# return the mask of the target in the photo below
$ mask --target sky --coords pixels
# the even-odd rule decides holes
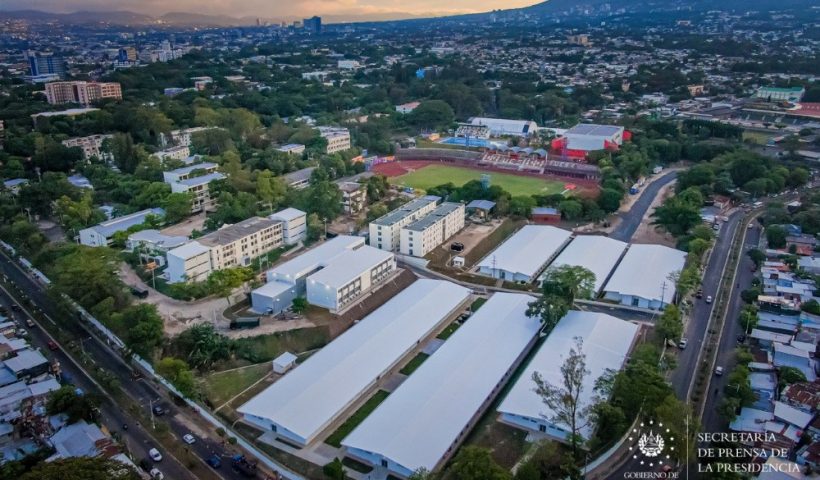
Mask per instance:
[[[190,12],[237,17],[249,17],[275,20],[308,17],[314,15],[325,16],[338,20],[405,18],[415,16],[437,16],[468,13],[485,12],[490,10],[523,7],[537,2],[538,0],[415,0],[175,0],[171,2],[167,0],[0,0],[0,10],[21,10],[28,9],[59,13],[67,13],[86,10],[95,11],[125,10],[156,16],[170,12]]]

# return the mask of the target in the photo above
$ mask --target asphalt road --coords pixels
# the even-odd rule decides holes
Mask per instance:
[[[170,430],[182,445],[182,436],[191,432],[183,420],[185,415],[194,416],[193,412],[175,406],[163,393],[160,387],[145,379],[133,380],[131,367],[126,364],[119,355],[105,345],[95,337],[90,335],[76,322],[63,322],[73,328],[78,337],[84,339],[83,348],[95,363],[117,377],[125,394],[141,405],[146,416],[150,417],[151,405],[158,403],[168,412],[159,419],[167,423]],[[147,430],[150,425],[139,425],[129,414],[109,401],[104,407],[103,421],[110,429],[122,431],[122,424],[130,426],[125,433],[125,440],[135,459],[148,458],[147,451],[154,446],[165,456],[157,466],[169,480],[198,478],[149,437]],[[0,271],[26,294],[34,305],[54,320],[58,318],[52,303],[40,284],[27,275],[19,266],[11,261],[4,253],[0,253]],[[224,479],[242,479],[247,478],[230,468],[229,455],[220,441],[210,438],[204,438],[194,435],[197,439],[196,443],[187,447],[196,456],[204,460],[216,453],[224,458],[221,470],[211,470]],[[81,388],[91,388],[91,382],[78,371],[69,370],[72,366],[61,350],[53,353]],[[47,338],[40,328],[34,328],[32,334],[35,345],[41,346],[46,353],[50,351],[45,347]],[[211,468],[200,462],[196,472]]]
[[[727,314],[719,347],[716,365],[722,366],[727,373],[733,369],[735,364],[734,351],[737,345],[737,337],[744,333],[740,324],[737,320],[744,303],[740,297],[740,292],[749,288],[755,275],[752,271],[754,264],[751,259],[746,253],[749,249],[757,247],[760,240],[761,230],[758,223],[754,222],[755,227],[747,229],[744,240],[743,255],[740,261]],[[728,424],[718,413],[716,408],[720,403],[724,390],[728,383],[727,374],[721,377],[713,376],[710,390],[707,394],[706,405],[712,407],[705,409],[702,421],[702,431],[707,432],[719,432],[727,430]]]
[[[672,171],[667,173],[648,185],[641,193],[639,198],[633,205],[628,212],[620,214],[621,222],[614,228],[609,237],[620,241],[629,242],[637,229],[641,224],[642,220],[661,188],[673,181],[677,175],[677,171]]]

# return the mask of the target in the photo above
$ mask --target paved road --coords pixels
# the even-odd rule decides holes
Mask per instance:
[[[62,322],[67,326],[72,327],[78,338],[84,338],[83,347],[86,352],[95,362],[117,377],[125,394],[139,403],[142,407],[146,416],[150,416],[150,404],[158,402],[169,412],[160,418],[168,424],[170,431],[182,442],[181,437],[191,431],[183,420],[185,415],[194,416],[192,412],[177,407],[163,395],[162,388],[145,379],[132,380],[132,369],[114,352],[96,338],[88,334],[75,322]],[[157,447],[166,457],[158,466],[169,480],[200,478],[213,476],[202,471],[207,470],[217,473],[219,477],[226,479],[237,479],[246,478],[231,469],[226,457],[221,470],[215,471],[201,462],[196,467],[196,471],[204,473],[195,475],[177,462],[139,428],[133,418],[114,405],[110,405],[105,412],[113,429],[122,430],[117,427],[128,423],[127,443],[137,459],[147,458],[147,450],[152,447]],[[58,318],[52,303],[39,283],[30,278],[17,264],[12,262],[4,253],[0,253],[0,271],[13,283],[26,293],[34,305],[53,319]],[[224,456],[229,455],[219,441],[194,435],[197,439],[196,443],[188,447],[192,453],[200,458],[207,458],[215,453]],[[62,352],[57,352],[62,365],[68,365],[68,361]],[[42,346],[46,342],[41,338],[36,340]],[[44,338],[44,334],[38,330],[35,334]],[[72,376],[78,379],[82,376],[78,373]]]
[[[758,246],[761,233],[759,225],[755,222],[755,227],[747,229],[744,240],[743,255],[740,261],[727,314],[719,347],[716,365],[723,366],[727,372],[731,371],[735,364],[734,351],[737,345],[737,337],[744,333],[740,324],[737,320],[744,303],[740,297],[740,292],[749,288],[755,275],[752,271],[754,264],[745,252]],[[726,430],[728,423],[718,414],[717,409],[728,381],[728,374],[721,377],[712,377],[711,389],[707,393],[706,408],[702,419],[703,431],[708,432],[718,432]]]
[[[629,242],[637,229],[640,225],[642,220],[661,188],[673,181],[677,175],[677,171],[672,171],[667,173],[648,185],[641,194],[639,199],[635,202],[628,212],[620,214],[621,222],[614,228],[609,237],[625,242]]]

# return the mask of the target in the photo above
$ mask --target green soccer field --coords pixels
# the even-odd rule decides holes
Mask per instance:
[[[389,179],[391,183],[410,187],[417,189],[427,190],[432,187],[451,182],[457,186],[461,186],[472,180],[480,180],[483,174],[489,174],[491,178],[491,185],[498,185],[513,196],[526,195],[541,195],[561,193],[564,189],[565,183],[560,181],[551,181],[530,177],[492,172],[460,167],[436,165],[430,165],[413,172]]]

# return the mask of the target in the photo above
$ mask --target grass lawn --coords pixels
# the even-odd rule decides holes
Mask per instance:
[[[442,165],[430,165],[413,172],[390,179],[391,183],[408,186],[417,189],[426,190],[439,185],[451,182],[457,186],[461,186],[472,180],[480,180],[483,174],[491,174],[491,184],[500,186],[513,196],[541,194],[542,195],[560,193],[564,188],[564,182],[543,180],[538,178],[484,171],[475,169]]]
[[[206,376],[203,380],[203,388],[208,398],[212,404],[218,407],[249,387],[267,374],[271,372],[272,368],[270,363],[266,362],[264,363],[232,370],[225,372],[217,372]]]
[[[742,139],[745,141],[749,141],[759,145],[764,145],[772,138],[778,136],[774,133],[768,133],[753,131],[744,130],[742,134]]]
[[[427,353],[420,352],[403,367],[399,372],[404,375],[409,375],[413,373],[429,356]]]
[[[487,298],[480,297],[473,301],[470,308],[472,312],[474,312],[478,310],[483,304],[487,302]]]
[[[437,336],[438,339],[445,340],[449,338],[461,325],[456,321],[454,321],[449,325],[440,333]]]
[[[389,396],[389,392],[383,390],[379,390],[369,399],[354,413],[334,432],[324,442],[337,448],[341,447],[341,441],[350,433]]]
[[[329,330],[327,326],[291,330],[272,334],[238,339],[236,341],[238,356],[254,363],[270,361],[286,351],[296,354],[322,347],[328,343],[330,339]]]

